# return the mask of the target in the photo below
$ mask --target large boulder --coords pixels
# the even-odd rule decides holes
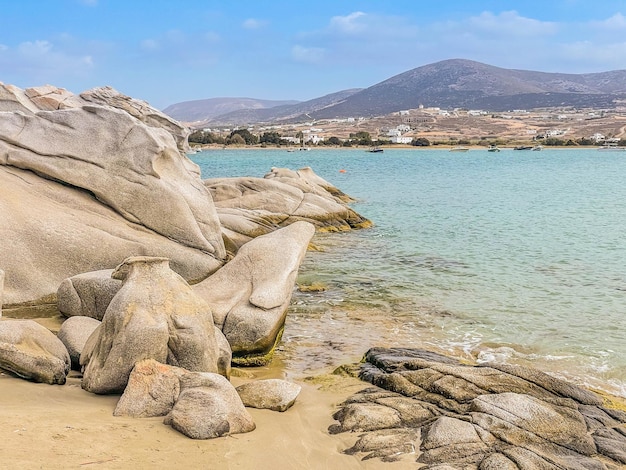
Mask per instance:
[[[301,390],[301,386],[294,383],[279,379],[266,379],[264,380],[259,380],[240,385],[236,389],[244,405],[250,407],[264,409],[269,409],[275,411],[284,412],[294,404]]]
[[[559,468],[587,470],[618,468],[626,462],[626,412],[606,407],[600,397],[577,386],[531,368],[498,364],[475,366],[464,364],[436,353],[418,349],[392,348],[374,348],[367,352],[359,377],[378,386],[368,388],[348,398],[334,415],[338,423],[328,428],[331,433],[362,432],[354,446],[345,451],[350,454],[365,453],[364,458],[399,459],[410,454],[428,468],[472,468],[481,470]]]
[[[204,373],[189,373],[180,378],[180,394],[172,410],[166,417],[164,422],[189,437],[196,439],[209,439],[233,434],[250,432],[255,429],[255,425],[251,417],[245,408],[235,389],[228,380],[218,374]]]
[[[299,221],[306,221],[312,223],[318,231],[342,231],[370,226],[371,222],[358,214],[346,204],[352,199],[314,173],[311,168],[296,170],[273,168],[264,178],[247,177],[206,179],[204,183],[211,193],[222,225],[225,238],[232,244],[235,250],[251,239]]]
[[[23,378],[37,382],[52,384],[64,384],[70,368],[70,357],[63,343],[50,331],[32,320],[23,320],[5,319],[0,322],[0,368],[11,372]]]
[[[5,242],[0,247],[0,266],[6,273],[5,305],[51,301],[62,279],[81,273],[112,268],[131,255],[167,255],[178,272],[189,280],[200,280],[218,268],[226,257],[219,221],[209,193],[201,181],[199,168],[184,155],[184,131],[171,120],[146,104],[131,99],[109,89],[92,90],[80,97],[53,87],[23,90],[0,84],[0,210]]]
[[[216,326],[221,329],[231,346],[234,363],[242,365],[263,365],[269,362],[276,344],[280,340],[298,269],[305,254],[309,243],[314,233],[314,226],[305,222],[297,222],[291,225],[255,239],[244,245],[233,259],[217,272],[205,280],[193,286],[193,290],[211,305]]]
[[[57,334],[58,339],[64,344],[70,356],[72,369],[76,370],[80,370],[80,356],[85,345],[88,339],[91,335],[99,326],[101,322],[93,318],[82,316],[77,316],[69,318],[63,322]]]
[[[121,393],[126,386],[130,373],[137,362],[144,359],[150,359],[184,368],[192,371],[217,372],[219,352],[211,310],[207,303],[194,293],[184,279],[170,269],[166,258],[143,257],[130,257],[114,271],[113,276],[123,280],[123,285],[107,308],[102,323],[89,338],[79,361],[84,368],[82,385],[85,390],[96,393]]]
[[[146,417],[165,416],[171,411],[180,393],[180,378],[189,372],[184,369],[160,363],[152,359],[146,359],[136,363],[132,370],[126,387],[116,406],[114,416],[128,416],[138,418]]]
[[[120,289],[122,285],[122,280],[112,278],[113,269],[78,274],[62,281],[57,290],[57,307],[60,312],[67,317],[80,316],[89,317],[101,321],[111,301]]]

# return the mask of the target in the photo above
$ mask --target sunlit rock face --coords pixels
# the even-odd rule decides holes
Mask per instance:
[[[201,180],[198,167],[185,156],[187,131],[173,120],[143,102],[125,96],[110,88],[93,89],[78,96],[63,89],[48,86],[24,90],[8,85],[0,85],[0,216],[4,243],[0,247],[0,267],[6,274],[4,304],[35,303],[53,295],[63,279],[79,273],[113,268],[130,255],[166,256],[171,259],[173,268],[188,280],[201,280],[221,266],[226,256],[219,221],[210,195]]]

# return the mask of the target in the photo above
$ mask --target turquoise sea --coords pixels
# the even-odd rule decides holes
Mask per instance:
[[[281,347],[276,360],[284,362],[287,374],[302,375],[358,360],[368,348],[375,345],[425,347],[468,359],[528,364],[577,383],[626,397],[626,152],[602,152],[595,149],[545,149],[540,152],[506,150],[496,153],[473,149],[466,153],[418,149],[389,149],[377,154],[359,150],[318,150],[291,152],[282,149],[242,150],[208,150],[191,156],[201,168],[203,178],[234,176],[262,176],[274,166],[294,169],[309,166],[319,175],[358,200],[352,208],[374,222],[374,228],[337,234],[318,234],[314,241],[324,250],[309,252],[300,270],[299,283],[322,282],[328,289],[318,293],[295,292]]]

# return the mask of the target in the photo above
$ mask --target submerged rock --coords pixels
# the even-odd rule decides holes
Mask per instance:
[[[32,320],[21,320],[8,319],[0,321],[0,368],[11,372],[23,378],[37,382],[63,385],[66,381],[66,377],[70,369],[70,357],[63,343],[50,331]]]
[[[373,348],[366,355],[366,362],[362,365],[360,377],[377,386],[357,393],[344,402],[333,417],[339,422],[328,429],[332,433],[351,431],[364,432],[346,453],[367,453],[363,458],[398,459],[409,456],[430,468],[505,469],[612,469],[626,463],[626,413],[604,407],[602,399],[593,393],[534,369],[518,366],[489,364],[478,366],[465,365],[445,356],[419,349]]]
[[[121,393],[136,362],[150,358],[160,362],[182,367],[192,371],[218,372],[219,351],[210,307],[198,296],[181,277],[169,268],[167,258],[131,257],[117,268],[113,276],[123,280],[123,286],[110,303],[100,325],[89,338],[79,361],[84,367],[82,386],[85,390],[96,393]]]

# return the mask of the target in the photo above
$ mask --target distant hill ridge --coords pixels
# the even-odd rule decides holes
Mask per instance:
[[[262,109],[288,105],[294,105],[300,102],[295,100],[265,100],[250,98],[234,98],[223,97],[219,98],[215,98],[187,101],[170,105],[162,111],[175,119],[186,122],[201,121],[206,121],[218,116],[239,110],[250,109]]]
[[[305,102],[269,107],[246,108],[213,115],[207,122],[217,124],[240,124],[260,122],[293,121],[308,119],[339,118],[363,116],[379,116],[402,110],[417,108],[421,105],[428,107],[481,109],[497,111],[571,106],[575,107],[614,108],[626,98],[626,70],[581,74],[552,73],[501,68],[465,59],[450,59],[416,68],[400,74],[365,89],[347,90]],[[169,108],[184,105],[180,103],[166,108],[164,112],[179,120],[187,121],[167,112]]]

